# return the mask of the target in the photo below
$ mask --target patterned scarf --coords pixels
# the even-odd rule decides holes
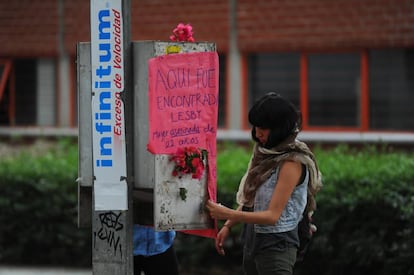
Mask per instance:
[[[315,196],[322,186],[321,175],[317,163],[313,154],[306,144],[292,137],[281,144],[271,149],[267,149],[256,144],[255,143],[253,155],[246,173],[241,180],[238,193],[237,194],[237,201],[240,205],[253,206],[255,194],[258,188],[268,179],[275,167],[287,160],[299,162],[306,166],[310,173],[307,195],[307,212],[316,210],[316,205]]]

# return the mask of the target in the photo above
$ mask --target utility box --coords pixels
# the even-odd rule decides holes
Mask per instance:
[[[214,170],[214,175],[210,174],[207,168],[201,178],[193,179],[190,175],[181,177],[171,176],[174,166],[169,154],[155,154],[148,151],[148,146],[150,139],[150,109],[149,64],[150,59],[174,54],[176,58],[183,54],[214,52],[215,56],[216,47],[215,43],[203,42],[172,42],[140,41],[132,43],[133,59],[133,109],[134,171],[135,178],[134,195],[134,218],[136,223],[145,224],[153,224],[157,230],[183,230],[212,228],[214,224],[204,207],[206,201],[209,197],[208,182],[213,176],[215,181],[215,138],[217,123],[217,112],[211,125],[199,127],[197,123],[202,119],[203,112],[201,104],[198,109],[176,114],[171,113],[171,120],[188,119],[188,121],[180,121],[180,123],[188,123],[189,128],[194,126],[198,133],[197,139],[190,139],[191,133],[187,132],[188,136],[185,141],[180,140],[174,144],[197,146],[199,142],[208,147],[208,151],[212,153],[208,159],[214,163],[205,163],[206,167]],[[205,99],[202,103],[218,104],[218,67],[204,70],[199,69],[199,79],[208,88],[216,90],[216,94],[210,96],[202,95]],[[190,80],[190,69],[182,69],[188,78],[183,79],[180,85],[185,86]],[[169,110],[160,110],[160,120],[163,114]],[[171,84],[170,80],[167,75],[163,80]],[[174,88],[167,92],[174,96]],[[193,93],[190,87],[185,87],[189,93]],[[174,63],[169,64],[174,71]],[[194,90],[193,98],[198,96]],[[172,133],[165,130],[166,135]],[[173,118],[174,114],[179,118]]]
[[[189,175],[185,175],[180,178],[172,176],[173,166],[168,155],[155,155],[156,170],[154,194],[154,226],[159,230],[165,230],[174,229],[178,230],[189,229],[204,229],[213,227],[213,223],[205,209],[205,203],[208,198],[207,187],[207,174],[205,170],[200,179],[194,179]]]

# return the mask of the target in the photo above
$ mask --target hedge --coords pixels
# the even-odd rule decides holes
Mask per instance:
[[[358,148],[351,148],[345,145],[340,145],[330,149],[315,147],[314,151],[323,175],[324,187],[317,196],[318,208],[314,216],[314,221],[318,227],[305,260],[296,266],[295,274],[301,275],[306,274],[414,274],[414,231],[414,153],[394,150],[386,146],[381,147],[365,146]],[[71,140],[61,140],[51,147],[36,153],[29,149],[12,156],[2,156],[0,163],[0,206],[2,210],[0,216],[0,264],[82,266],[91,266],[91,235],[88,229],[81,230],[76,227],[77,211],[77,145]],[[233,228],[231,237],[226,244],[226,257],[221,257],[215,252],[213,240],[179,233],[176,242],[176,249],[183,274],[240,274],[242,251],[239,237],[241,226]],[[218,146],[217,168],[218,200],[228,206],[235,206],[234,198],[239,181],[245,170],[250,156],[250,146],[240,146],[228,143]]]
[[[0,262],[4,264],[33,265],[91,266],[91,234],[86,230],[77,229],[77,186],[75,181],[77,173],[77,147],[68,140],[64,139],[51,148],[42,145],[40,150],[35,146],[12,156],[2,156],[0,163],[0,206],[2,210],[0,216]]]
[[[414,154],[410,152],[399,152],[390,150],[385,146],[379,148],[372,146],[365,146],[362,150],[352,149],[346,146],[339,146],[329,151],[317,150],[316,153],[323,176],[324,186],[317,199],[319,205],[315,217],[315,221],[319,228],[305,262],[299,266],[303,271],[298,274],[378,274],[414,274],[414,263],[409,259],[414,259]]]

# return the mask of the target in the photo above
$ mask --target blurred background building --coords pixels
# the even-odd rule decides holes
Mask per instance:
[[[219,139],[245,140],[249,138],[247,111],[257,97],[269,91],[276,91],[293,101],[303,112],[303,138],[316,141],[361,141],[414,142],[414,22],[414,0],[187,0],[131,0],[131,40],[155,40],[168,41],[174,27],[180,22],[192,24],[196,41],[216,42],[220,60]],[[76,43],[90,41],[89,0],[0,0],[0,136],[66,136],[77,136],[77,120]]]

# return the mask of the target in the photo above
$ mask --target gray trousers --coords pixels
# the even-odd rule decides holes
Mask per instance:
[[[243,261],[243,269],[245,275],[293,275],[293,268],[296,261],[297,247],[289,247],[284,251],[266,251],[266,253],[257,254],[251,257],[247,256],[244,252]]]

